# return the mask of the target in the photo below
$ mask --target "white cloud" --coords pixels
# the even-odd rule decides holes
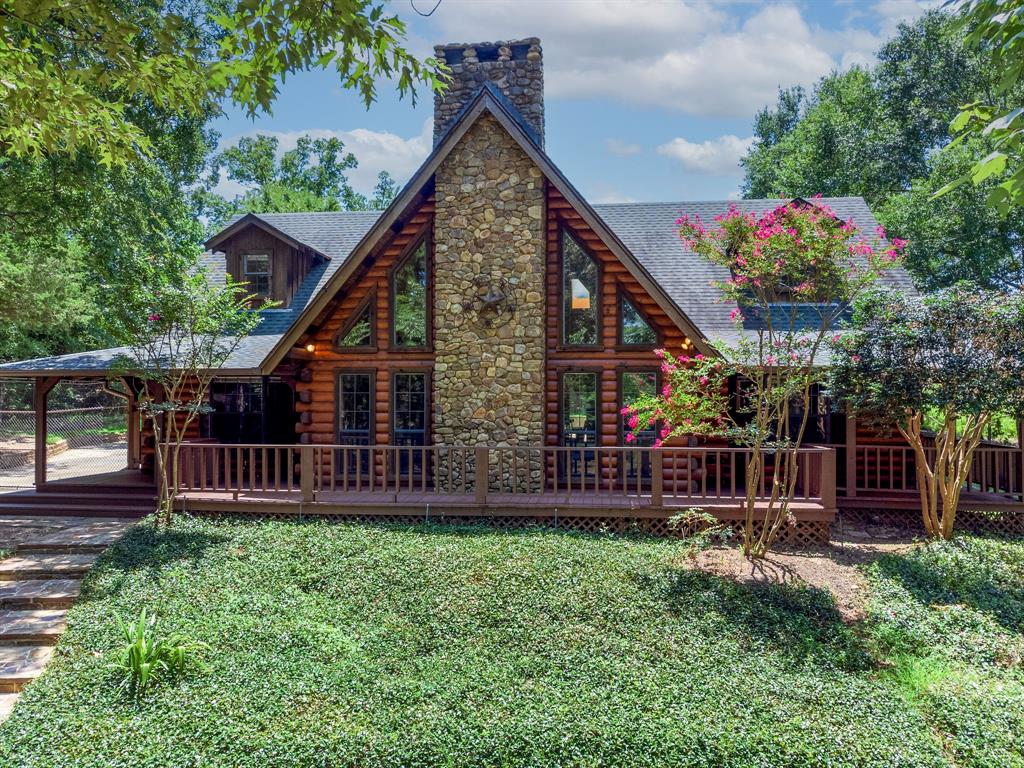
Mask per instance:
[[[913,21],[928,10],[942,5],[945,0],[880,0],[868,7],[858,0],[852,6],[842,26],[830,29],[818,26],[814,31],[814,36],[844,71],[853,65],[868,66],[874,63],[877,52],[897,31],[900,23]],[[877,32],[863,26],[857,26],[865,22],[874,22]]]
[[[623,156],[634,156],[640,154],[641,148],[639,144],[627,142],[616,138],[611,138],[606,140],[606,148],[613,154]]]
[[[279,131],[257,130],[233,137],[220,145],[221,149],[234,144],[243,136],[250,136],[258,134],[274,136],[279,140],[279,152],[283,153],[295,147],[298,139],[304,135],[319,138],[338,137],[344,142],[345,150],[353,153],[359,162],[358,168],[348,172],[349,181],[358,192],[372,193],[379,171],[387,171],[401,184],[408,180],[429,153],[432,145],[432,121],[427,119],[418,135],[406,138],[388,131],[375,131],[361,128],[346,130],[313,129],[283,132]],[[215,190],[230,197],[245,191],[241,186],[224,178]]]
[[[821,46],[795,6],[787,4],[768,4],[740,22],[734,9],[697,0],[667,2],[656,0],[563,0],[559,2],[532,2],[528,0],[496,0],[465,2],[457,0],[442,3],[434,17],[444,40],[493,40],[497,32],[503,37],[540,36],[544,48],[546,92],[551,98],[609,98],[628,103],[662,106],[692,114],[723,117],[748,117],[757,108],[773,99],[778,86],[800,83],[808,86],[839,63]]]
[[[739,174],[739,161],[753,143],[753,137],[741,138],[734,135],[724,135],[716,138],[697,143],[679,137],[656,148],[659,154],[679,160],[685,170],[691,173],[713,176],[730,176]]]

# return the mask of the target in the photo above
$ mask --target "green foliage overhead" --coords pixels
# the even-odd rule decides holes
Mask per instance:
[[[22,696],[0,734],[0,763],[26,767],[148,765],[172,768],[208,764],[248,767],[317,765],[440,766],[638,765],[677,768],[735,766],[950,768],[946,739],[950,737],[959,767],[1011,765],[1020,760],[1020,672],[982,649],[1018,649],[1022,544],[987,542],[889,558],[870,577],[869,621],[851,626],[843,621],[829,593],[798,584],[751,586],[691,569],[677,542],[652,539],[431,526],[385,527],[273,521],[211,521],[182,517],[170,531],[155,531],[149,522],[131,530],[90,572],[56,658]],[[142,605],[159,611],[164,631],[185,634],[218,650],[204,655],[204,672],[154,687],[141,702],[125,704],[105,668],[119,639],[114,615],[134,615]],[[939,652],[963,670],[965,696],[949,709],[913,703],[886,673],[894,659],[882,641],[907,637],[915,653]],[[929,693],[937,705],[958,690],[955,677]]]
[[[986,151],[976,153],[974,162],[969,170],[953,180],[938,192],[943,194],[966,183],[977,185],[998,181],[988,191],[987,202],[1004,215],[1024,203],[1024,110],[1021,106],[1021,83],[1024,72],[1024,0],[965,0],[960,4],[961,26],[968,30],[967,40],[981,55],[991,79],[987,88],[974,88],[967,92],[963,107],[950,126],[951,132],[958,135],[957,142],[979,135],[987,139]]]
[[[0,357],[7,360],[108,345],[97,321],[100,309],[97,287],[111,284],[134,272],[136,265],[152,257],[181,258],[195,256],[203,232],[187,197],[187,187],[196,182],[212,140],[200,119],[180,120],[151,104],[136,111],[138,123],[145,126],[158,157],[123,167],[106,168],[87,154],[30,159],[0,157],[0,284]]]
[[[961,185],[937,198],[936,194],[946,181],[969,171],[977,152],[976,146],[986,142],[976,139],[931,155],[928,159],[929,174],[913,181],[908,191],[889,197],[875,211],[888,230],[898,233],[907,240],[905,263],[920,288],[929,292],[964,280],[978,283],[985,289],[1013,290],[1024,289],[1024,209],[1013,209],[1002,215],[986,203],[988,192],[997,183],[993,181],[977,186]]]
[[[300,137],[294,149],[280,153],[278,138],[267,135],[241,138],[236,144],[211,157],[203,189],[194,194],[198,208],[208,220],[208,232],[217,232],[231,217],[245,213],[271,213],[355,210],[377,210],[386,208],[398,193],[398,185],[387,172],[380,172],[373,196],[368,197],[352,189],[346,173],[358,167],[358,159],[345,149],[344,143],[336,137],[314,139],[307,135]],[[223,175],[229,180],[248,187],[247,191],[229,200],[215,191]]]
[[[332,0],[328,3],[300,0],[174,0],[146,2],[83,0],[74,4],[9,0],[0,9],[0,154],[10,157],[42,157],[86,151],[104,166],[125,165],[155,152],[149,132],[132,118],[132,109],[146,102],[183,117],[204,115],[227,98],[253,115],[270,109],[285,76],[314,67],[335,69],[343,86],[359,92],[367,106],[376,98],[376,79],[393,79],[400,94],[416,97],[416,87],[440,88],[441,64],[430,58],[422,62],[405,50],[405,25],[375,0]]]
[[[975,92],[992,90],[996,81],[984,58],[964,43],[964,32],[947,12],[930,11],[912,24],[901,24],[896,35],[880,49],[875,66],[826,75],[809,95],[798,87],[780,91],[777,103],[757,114],[754,124],[755,143],[742,162],[746,172],[742,191],[747,197],[800,196],[863,196],[890,233],[908,241],[907,266],[921,289],[932,290],[967,278],[991,289],[1021,285],[1021,242],[1024,237],[1024,223],[1017,217],[998,224],[986,209],[985,198],[999,179],[990,179],[981,190],[963,190],[947,200],[934,200],[934,192],[963,174],[968,155],[961,150],[944,158],[935,151],[949,143],[948,124],[960,107]],[[973,151],[981,151],[986,141],[977,141]]]

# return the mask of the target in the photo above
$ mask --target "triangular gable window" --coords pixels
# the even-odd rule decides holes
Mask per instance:
[[[652,347],[658,343],[657,333],[651,327],[646,320],[628,299],[622,296],[620,311],[620,343],[625,346],[635,346]]]
[[[335,339],[335,346],[340,349],[374,349],[374,314],[373,309],[375,302],[375,294],[371,293],[360,305],[355,311],[349,320],[342,328]]]

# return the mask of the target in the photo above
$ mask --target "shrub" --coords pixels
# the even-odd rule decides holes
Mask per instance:
[[[126,643],[118,652],[119,660],[108,666],[122,674],[121,686],[137,694],[141,694],[152,684],[166,677],[170,677],[184,672],[188,660],[194,652],[204,648],[204,644],[192,642],[177,633],[164,639],[159,637],[156,615],[149,615],[144,607],[135,621],[129,624],[118,618],[122,634]]]

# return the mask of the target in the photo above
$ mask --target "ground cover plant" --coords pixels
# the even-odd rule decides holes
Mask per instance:
[[[868,575],[874,596],[868,620],[844,624],[829,593],[796,584],[751,586],[697,571],[678,542],[657,539],[443,526],[386,527],[313,523],[201,521],[181,516],[170,530],[142,524],[106,553],[87,579],[55,658],[43,676],[29,687],[0,732],[0,765],[11,766],[548,766],[937,766],[984,765],[988,748],[998,748],[1002,765],[1024,765],[1015,737],[1021,722],[1021,668],[997,649],[1020,640],[1020,567],[1024,546],[969,539],[877,562]],[[136,615],[142,606],[158,609],[162,628],[207,644],[201,670],[155,684],[142,697],[128,696],[107,666],[121,641],[116,616]],[[934,657],[955,672],[933,681],[912,663]]]

